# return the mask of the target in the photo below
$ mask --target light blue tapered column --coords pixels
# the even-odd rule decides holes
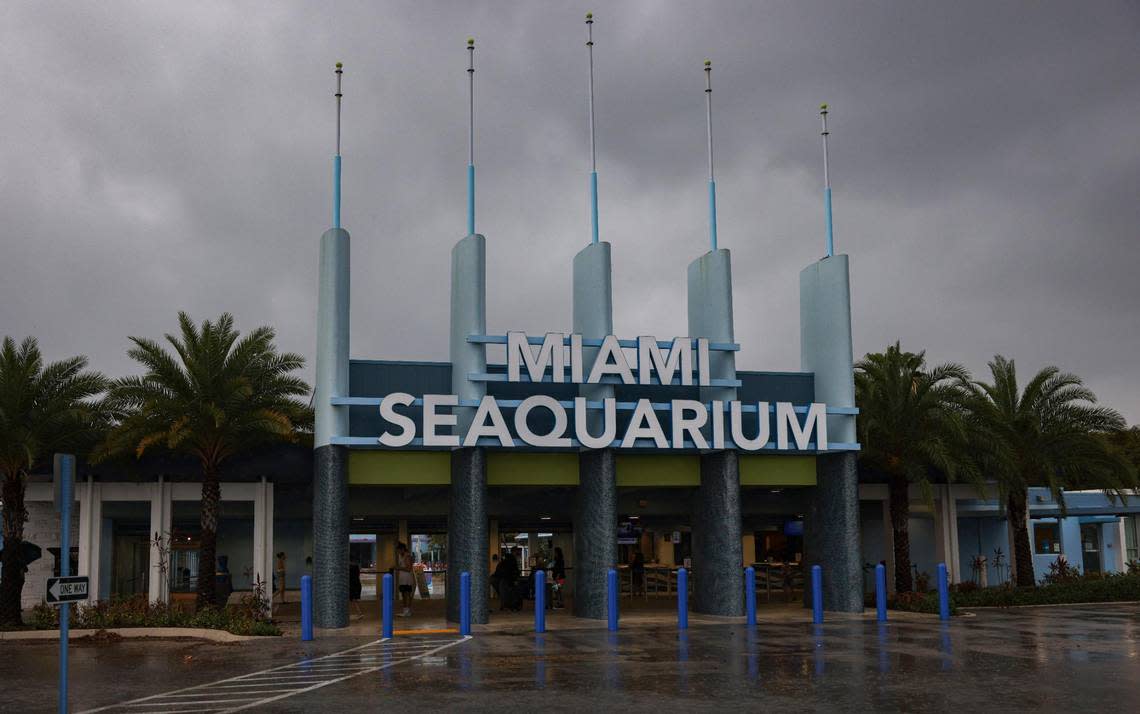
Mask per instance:
[[[451,477],[448,528],[447,620],[458,622],[461,616],[460,575],[465,572],[470,573],[471,589],[471,622],[484,625],[488,620],[488,577],[489,524],[486,503],[486,455],[483,447],[459,447],[451,452]],[[485,383],[469,380],[469,374],[486,372],[485,345],[467,341],[470,335],[486,334],[486,241],[483,235],[471,234],[457,243],[451,251],[451,292],[450,351],[452,392],[462,401],[480,401],[486,392]],[[458,418],[454,433],[463,439],[474,416],[474,407],[459,407],[455,411]]]
[[[824,608],[832,611],[859,612],[863,609],[858,483],[855,451],[817,455],[817,479],[805,525],[805,554],[808,565],[820,564],[827,575],[823,583]],[[801,351],[801,370],[814,374],[815,400],[831,407],[855,407],[848,256],[837,255],[814,262],[800,273]],[[831,414],[828,418],[828,442],[853,444],[856,440],[855,416]]]
[[[616,458],[613,448],[592,450],[584,449],[579,453],[579,485],[576,492],[573,527],[574,535],[573,608],[575,616],[599,619],[607,618],[607,572],[617,565],[618,553],[616,538],[618,518],[617,507]],[[592,242],[573,258],[573,331],[587,339],[601,339],[613,333],[611,245],[607,242]],[[580,385],[579,394],[590,401],[600,401],[614,396],[613,385]],[[603,410],[591,410],[586,423],[591,434],[598,435],[603,429]],[[591,365],[599,349],[587,347],[583,349],[583,364]]]
[[[349,395],[349,358],[350,239],[347,230],[333,228],[323,234],[320,245],[317,329],[316,374],[314,390],[314,500],[313,504],[315,625],[322,628],[340,628],[348,625],[348,583],[349,538],[347,447],[331,443],[336,436],[348,436],[348,414],[346,408],[333,406],[330,401],[333,397]]]
[[[694,611],[704,614],[738,616],[744,614],[742,524],[738,459],[735,450],[709,451],[701,455],[700,482],[692,512]],[[712,342],[734,342],[731,265],[730,251],[723,249],[707,252],[688,266],[688,319],[690,338],[707,338]],[[712,379],[736,379],[734,352],[729,351],[712,351],[709,356],[709,374]],[[736,398],[735,387],[701,387],[699,396],[704,403],[718,400],[728,403]]]

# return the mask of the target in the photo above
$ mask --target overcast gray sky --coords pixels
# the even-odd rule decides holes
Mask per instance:
[[[0,3],[0,334],[37,336],[50,359],[81,353],[110,375],[131,372],[127,335],[157,336],[174,329],[179,308],[200,320],[231,310],[243,330],[264,322],[277,327],[281,347],[313,356],[318,238],[330,223],[334,61],[344,61],[344,225],[352,233],[352,355],[371,358],[447,359],[449,250],[465,231],[466,37],[476,36],[478,228],[488,239],[488,331],[569,329],[571,256],[588,242],[585,11],[594,9],[601,238],[613,244],[616,333],[685,335],[685,267],[707,248],[703,59],[713,59],[720,245],[733,251],[738,366],[745,369],[798,370],[798,272],[824,251],[818,103],[830,102],[837,249],[852,256],[855,353],[881,349],[896,339],[936,361],[959,361],[980,375],[995,352],[1014,358],[1025,376],[1049,363],[1082,375],[1105,402],[1140,422],[1140,288],[1140,6],[1133,2],[959,2],[285,3]]]

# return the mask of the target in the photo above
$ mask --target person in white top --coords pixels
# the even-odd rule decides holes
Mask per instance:
[[[412,568],[413,564],[411,553],[403,542],[397,544],[396,555],[396,570],[397,584],[404,607],[400,617],[410,617],[415,583],[414,574]]]

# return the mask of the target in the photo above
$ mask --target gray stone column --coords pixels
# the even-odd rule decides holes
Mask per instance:
[[[314,626],[322,628],[339,628],[348,626],[348,603],[349,533],[350,521],[348,509],[348,448],[340,445],[326,445],[316,449],[314,455],[314,491],[313,512],[314,546],[313,581],[314,593]]]
[[[489,574],[488,570],[489,526],[486,503],[486,452],[482,447],[460,448],[451,452],[451,480],[448,524],[447,619],[458,623],[460,615],[460,573],[469,572],[471,579],[471,622],[478,624],[488,623],[488,596]]]
[[[743,565],[742,524],[738,459],[735,451],[718,451],[701,454],[700,479],[692,520],[694,610],[699,613],[718,615],[743,615]],[[734,342],[731,266],[730,251],[722,249],[705,253],[688,266],[688,319],[690,336],[717,342]],[[736,379],[734,352],[711,352],[709,356],[709,372],[712,379]],[[700,398],[705,403],[717,400],[727,403],[737,397],[735,387],[701,387]]]
[[[573,573],[573,614],[580,617],[603,619],[607,617],[606,588],[607,571],[615,565],[618,557],[617,534],[617,509],[616,462],[613,448],[593,451],[582,451],[579,455],[579,484],[576,495],[573,526],[574,548]]]
[[[600,619],[606,618],[606,573],[618,563],[616,457],[613,449],[582,450],[579,454],[579,486],[576,493],[574,514],[573,611],[576,616]],[[587,339],[600,339],[612,334],[612,281],[611,246],[607,241],[587,245],[575,256],[573,263],[573,330]],[[614,397],[612,384],[580,385],[579,394],[592,402]],[[602,427],[602,411],[593,409],[586,421],[592,434],[598,434]],[[584,364],[592,364],[598,348],[583,348]]]
[[[824,606],[826,610],[844,612],[860,612],[864,609],[862,560],[861,556],[858,487],[855,453],[838,453],[817,456],[817,484],[813,489],[805,525],[805,563],[807,568],[816,564],[821,565],[823,577]],[[810,570],[805,570],[805,604],[810,604]]]
[[[694,610],[699,613],[727,616],[744,615],[743,595],[743,570],[742,523],[737,452],[726,450],[701,455],[700,484],[694,506],[692,540],[694,570]]]
[[[347,627],[349,601],[348,584],[349,535],[347,447],[331,443],[337,437],[349,435],[348,408],[331,405],[332,397],[349,396],[349,356],[350,240],[347,230],[335,228],[327,231],[321,236],[319,262],[316,368],[314,391],[314,491],[313,514],[314,549],[313,577],[314,595],[314,625],[323,628]]]
[[[805,526],[805,566],[819,564],[823,571],[825,610],[856,612],[863,610],[863,580],[860,542],[858,486],[855,453],[838,451],[817,456],[817,484],[813,489]],[[815,400],[833,407],[855,407],[848,256],[837,255],[808,265],[800,274],[801,329],[801,368],[814,374]],[[856,442],[855,418],[846,414],[828,416],[828,437],[831,445]],[[810,603],[810,571],[806,571],[805,602]]]

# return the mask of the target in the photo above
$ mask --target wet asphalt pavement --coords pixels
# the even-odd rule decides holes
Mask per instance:
[[[121,709],[134,712],[227,710],[254,703],[253,711],[446,711],[461,709],[503,712],[619,709],[630,711],[805,709],[836,711],[900,710],[911,711],[1136,711],[1140,701],[1140,604],[980,611],[944,625],[933,618],[898,619],[882,627],[871,618],[830,621],[818,629],[807,622],[763,622],[751,632],[741,624],[700,625],[682,634],[666,626],[628,627],[613,635],[603,629],[577,629],[535,634],[479,633],[469,640],[441,633],[396,638],[388,643],[370,644],[375,638],[326,637],[310,643],[279,639],[227,645],[187,641],[129,640],[108,644],[77,644],[72,647],[71,705],[76,712],[238,677],[242,679],[186,691],[169,699],[152,699]],[[0,709],[7,711],[52,711],[55,707],[58,647],[56,643],[0,641]]]

